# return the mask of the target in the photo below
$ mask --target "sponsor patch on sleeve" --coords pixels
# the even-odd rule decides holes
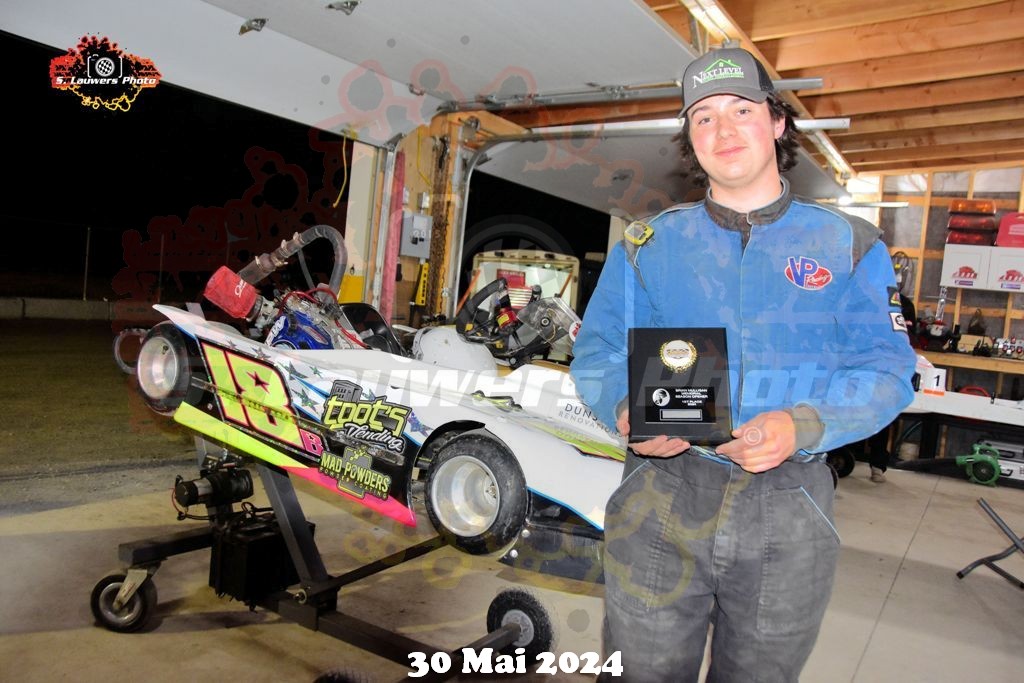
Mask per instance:
[[[904,317],[901,312],[891,311],[889,314],[892,324],[892,330],[907,333],[908,331]]]
[[[887,287],[888,297],[888,301],[889,305],[893,307],[900,308],[901,304],[899,292],[897,288],[889,286],[891,287]]]

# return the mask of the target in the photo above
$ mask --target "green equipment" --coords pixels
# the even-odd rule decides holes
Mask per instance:
[[[984,444],[975,443],[971,454],[956,456],[956,465],[966,468],[965,472],[971,482],[991,486],[995,486],[1001,474],[999,458],[999,451],[992,447]]]

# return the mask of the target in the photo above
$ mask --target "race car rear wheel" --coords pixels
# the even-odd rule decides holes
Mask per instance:
[[[203,390],[192,385],[193,376],[203,374],[202,365],[194,346],[177,327],[167,321],[154,327],[147,333],[139,351],[135,369],[140,391],[147,403],[155,412],[166,415],[172,414],[182,402],[194,403],[201,397]]]
[[[514,456],[497,440],[481,431],[472,431],[455,438],[441,448],[428,475],[426,486],[426,508],[432,524],[446,542],[469,554],[485,554],[500,551],[514,541],[525,524],[529,499],[524,475]]]

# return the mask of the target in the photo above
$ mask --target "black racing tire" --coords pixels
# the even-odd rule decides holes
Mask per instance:
[[[480,555],[500,551],[514,541],[525,525],[529,503],[529,497],[524,474],[516,459],[501,442],[484,430],[473,430],[456,437],[439,449],[427,477],[425,496],[428,516],[435,529],[447,543],[469,554]]]
[[[140,392],[151,409],[162,415],[170,415],[184,402],[195,405],[201,398],[205,390],[193,384],[193,377],[205,378],[205,373],[196,344],[170,322],[162,322],[150,330],[143,340],[135,370]]]
[[[147,578],[136,592],[120,610],[114,608],[113,603],[126,578],[126,574],[111,574],[100,580],[93,589],[90,598],[90,606],[97,623],[112,631],[121,633],[136,632],[145,626],[153,614],[158,601],[157,590],[151,578]]]
[[[856,464],[856,460],[852,451],[848,447],[844,446],[827,452],[827,461],[833,468],[839,478],[844,478],[852,473]]]
[[[141,344],[148,332],[148,328],[125,328],[116,336],[113,345],[113,353],[115,362],[118,366],[125,374],[134,375],[136,372],[136,361],[130,361],[126,360],[122,347],[127,339],[138,339],[139,350],[141,350]],[[134,343],[128,346],[134,347]]]
[[[486,620],[488,632],[493,632],[510,622],[517,623],[522,631],[519,638],[501,650],[506,654],[512,654],[516,648],[524,647],[526,661],[533,662],[539,653],[552,651],[555,638],[553,623],[547,611],[534,595],[522,589],[502,590],[489,605]]]

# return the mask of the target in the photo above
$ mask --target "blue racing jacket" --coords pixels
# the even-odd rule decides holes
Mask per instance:
[[[809,406],[820,421],[820,437],[790,458],[811,461],[830,449],[870,436],[888,424],[914,399],[911,383],[916,361],[903,320],[890,257],[877,228],[862,220],[792,195],[783,179],[783,193],[774,203],[744,215],[714,203],[711,199],[670,208],[648,222],[655,232],[642,246],[626,249],[621,242],[612,249],[587,308],[575,346],[571,372],[581,398],[606,425],[613,427],[627,393],[627,331],[633,327],[725,327],[731,380],[733,425],[739,426],[762,412]]]

